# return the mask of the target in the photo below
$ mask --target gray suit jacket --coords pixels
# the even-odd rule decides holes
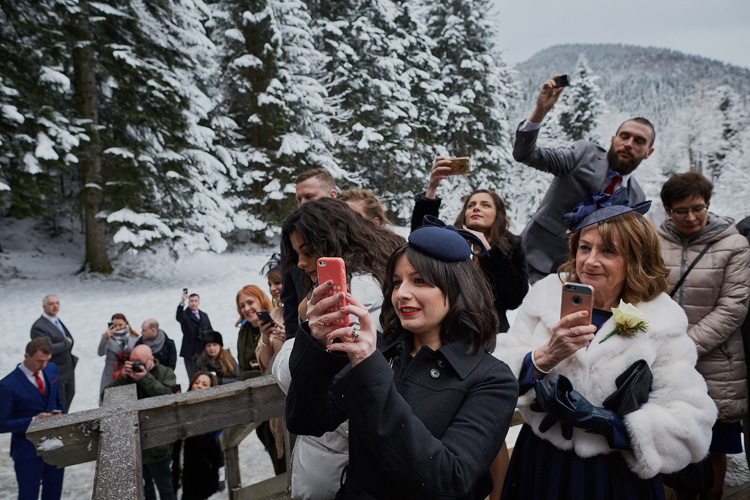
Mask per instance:
[[[73,339],[67,327],[60,321],[62,327],[70,339],[70,342],[65,339],[62,333],[58,330],[56,326],[43,316],[40,316],[31,327],[30,335],[31,339],[42,337],[47,339],[51,345],[52,349],[52,356],[51,361],[57,365],[59,369],[59,376],[62,382],[74,379],[74,369],[78,358],[72,354]]]
[[[528,132],[517,131],[513,155],[517,161],[542,171],[552,173],[555,177],[548,189],[539,208],[525,228],[522,234],[528,265],[536,272],[537,276],[556,272],[556,267],[566,259],[568,252],[568,238],[563,220],[563,216],[577,205],[585,195],[599,193],[609,170],[606,150],[591,142],[585,141],[576,141],[570,148],[552,149],[538,147],[536,143],[539,130]],[[635,179],[631,177],[627,186],[630,204],[645,201],[645,194]]]

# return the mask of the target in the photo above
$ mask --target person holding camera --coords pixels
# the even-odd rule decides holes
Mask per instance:
[[[639,203],[645,201],[645,194],[637,182],[631,176],[634,170],[654,152],[655,129],[647,119],[640,117],[632,118],[621,124],[616,133],[611,139],[608,151],[591,141],[577,141],[569,147],[560,149],[542,148],[537,145],[537,138],[544,119],[556,103],[567,82],[559,81],[565,75],[559,75],[544,82],[537,99],[536,107],[528,119],[523,121],[517,129],[513,155],[515,160],[531,167],[555,175],[537,211],[521,233],[529,267],[530,279],[532,283],[556,271],[560,264],[564,263],[568,252],[568,239],[563,216],[572,210],[585,195],[592,193],[603,193],[611,195],[625,189],[630,203]]]
[[[133,348],[129,360],[125,361],[122,371],[119,377],[106,387],[111,388],[136,383],[138,400],[151,397],[175,393],[176,383],[176,377],[173,370],[158,363],[155,359],[150,348],[146,345],[140,345]],[[142,451],[142,456],[144,484],[144,499],[149,500],[155,500],[154,483],[159,492],[160,500],[177,500],[173,487],[171,466],[172,458],[172,444],[147,449]]]
[[[103,394],[104,389],[119,376],[123,368],[124,364],[129,358],[131,352],[139,339],[138,333],[130,326],[128,321],[123,314],[117,313],[112,316],[107,328],[103,334],[97,352],[98,356],[105,356],[105,363],[100,384],[100,394]]]

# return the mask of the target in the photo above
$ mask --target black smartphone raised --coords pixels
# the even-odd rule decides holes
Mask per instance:
[[[555,81],[556,88],[566,87],[570,85],[568,75],[562,75],[554,78],[554,83]]]
[[[187,294],[188,292],[188,288],[183,288],[183,293]]]
[[[268,323],[273,321],[268,311],[260,311],[256,313],[261,323],[264,324]]]
[[[113,325],[115,323],[111,322],[106,323],[108,324],[108,329],[110,329]]]

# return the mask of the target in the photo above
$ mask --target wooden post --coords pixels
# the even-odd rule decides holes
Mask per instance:
[[[131,384],[109,389],[105,392],[104,407],[115,411],[101,420],[99,449],[95,479],[93,499],[102,499],[143,500],[141,450],[138,411],[129,409],[137,398],[136,385]]]

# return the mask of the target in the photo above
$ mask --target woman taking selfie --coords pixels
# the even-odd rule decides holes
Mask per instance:
[[[303,284],[309,294],[317,281],[317,261],[321,256],[343,258],[347,274],[347,287],[350,292],[356,294],[374,319],[375,329],[380,330],[378,318],[383,300],[381,283],[385,276],[386,263],[391,253],[403,243],[403,238],[366,220],[339,199],[326,198],[303,205],[286,219],[283,226],[283,238],[288,265],[295,265],[303,271]],[[341,471],[349,461],[348,423],[344,423],[320,436],[298,436],[292,457],[292,497],[304,500],[323,500],[332,498],[340,487]],[[286,342],[277,356],[273,366],[273,374],[283,391],[288,392],[290,381],[289,358],[296,339],[291,339]]]
[[[528,276],[525,254],[521,245],[521,238],[509,232],[510,222],[507,217],[505,202],[495,193],[485,189],[477,189],[465,199],[463,207],[454,223],[457,228],[468,230],[477,236],[488,253],[476,257],[479,265],[493,289],[494,305],[500,321],[499,332],[506,332],[509,327],[505,311],[515,309],[520,305],[528,290]],[[438,216],[441,200],[437,195],[437,189],[441,181],[451,174],[450,159],[439,156],[432,167],[427,191],[416,196],[411,225],[412,232],[422,225],[425,215]]]
[[[378,346],[376,326],[365,306],[354,296],[347,296],[348,304],[333,313],[325,312],[344,295],[324,296],[333,283],[329,280],[314,289],[308,310],[308,323],[301,324],[291,356],[292,379],[287,401],[287,422],[291,433],[320,435],[349,419],[350,460],[337,498],[373,498],[402,499],[426,498],[483,499],[493,488],[489,468],[505,437],[517,399],[517,382],[507,367],[491,355],[497,331],[497,319],[491,304],[491,292],[471,258],[471,247],[460,233],[444,227],[423,227],[410,235],[408,244],[401,246],[387,261],[383,291],[383,342]],[[342,327],[331,324],[350,315],[360,323]]]
[[[498,336],[498,354],[518,376],[521,394],[518,406],[525,422],[516,443],[505,482],[502,499],[664,499],[664,492],[659,474],[676,471],[706,456],[717,411],[696,368],[696,349],[687,334],[687,320],[680,307],[665,294],[668,273],[661,256],[657,232],[642,215],[649,209],[650,201],[631,207],[605,194],[589,197],[566,217],[571,232],[569,259],[558,272],[537,282],[525,300],[509,333]],[[562,281],[592,286],[594,294],[564,295]],[[574,305],[573,311],[561,316],[560,311]],[[593,308],[582,307],[590,296]]]

